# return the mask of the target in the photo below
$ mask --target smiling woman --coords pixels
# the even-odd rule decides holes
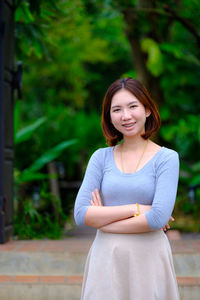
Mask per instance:
[[[177,152],[171,149],[156,144],[150,140],[151,135],[157,132],[161,123],[159,113],[155,103],[141,83],[131,77],[114,82],[109,88],[103,101],[102,122],[103,132],[109,146],[95,151],[90,160],[80,189],[76,199],[74,214],[76,223],[97,228],[97,233],[89,253],[85,268],[82,291],[82,300],[122,300],[126,299],[133,300],[147,299],[178,300],[179,296],[170,245],[164,231],[170,228],[168,221],[173,220],[171,216],[175,202],[179,175],[179,161]],[[145,289],[140,288],[143,284]]]
[[[144,86],[140,82],[136,80],[128,77],[125,82],[123,78],[122,80],[117,80],[111,85],[106,94],[104,98],[103,104],[102,119],[102,127],[104,135],[108,144],[109,145],[113,146],[123,138],[123,135],[119,129],[114,126],[113,121],[118,120],[124,125],[127,125],[127,127],[132,123],[136,123],[136,119],[134,121],[134,113],[136,118],[138,114],[139,114],[139,122],[144,121],[145,128],[143,135],[145,139],[149,138],[152,134],[156,133],[160,127],[161,122],[158,110],[156,104],[150,96],[148,92]],[[141,113],[144,116],[145,120],[140,120]],[[121,120],[118,119],[121,117]],[[124,85],[124,81],[126,85]]]
[[[125,136],[130,136],[136,134],[145,134],[145,125],[146,119],[151,113],[149,109],[144,107],[142,103],[138,101],[136,97],[130,92],[124,89],[119,91],[113,96],[112,103],[110,111],[111,122],[114,127]]]

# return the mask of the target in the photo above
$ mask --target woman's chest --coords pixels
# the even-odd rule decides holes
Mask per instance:
[[[152,203],[155,191],[155,184],[156,180],[155,175],[153,171],[146,172],[141,174],[132,174],[134,175],[128,174],[127,176],[123,174],[117,174],[111,170],[105,172],[103,178],[101,186],[101,192],[103,200],[104,205],[112,206],[113,205],[121,205],[135,203],[137,202],[141,204],[150,204]]]

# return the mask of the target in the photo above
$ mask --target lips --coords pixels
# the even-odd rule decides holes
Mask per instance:
[[[137,122],[134,122],[130,123],[126,123],[121,125],[126,128],[130,128],[134,126],[136,123]]]

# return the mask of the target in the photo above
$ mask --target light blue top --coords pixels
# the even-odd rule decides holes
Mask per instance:
[[[74,213],[75,221],[77,225],[85,225],[85,215],[87,210],[90,205],[91,193],[96,188],[100,191],[104,207],[105,206],[114,206],[137,203],[145,205],[152,205],[151,209],[145,213],[149,225],[152,230],[156,230],[161,228],[168,223],[174,207],[176,197],[179,173],[179,160],[178,153],[171,149],[163,147],[140,169],[136,172],[132,173],[124,173],[120,171],[115,162],[113,153],[114,147],[109,147],[105,148],[101,148],[94,152],[89,161],[83,181],[76,198]]]

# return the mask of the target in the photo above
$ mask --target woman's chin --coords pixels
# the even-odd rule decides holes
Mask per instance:
[[[145,133],[145,131],[144,130],[138,131],[135,130],[131,131],[123,131],[122,133],[125,138],[125,136],[128,137],[140,136]]]

